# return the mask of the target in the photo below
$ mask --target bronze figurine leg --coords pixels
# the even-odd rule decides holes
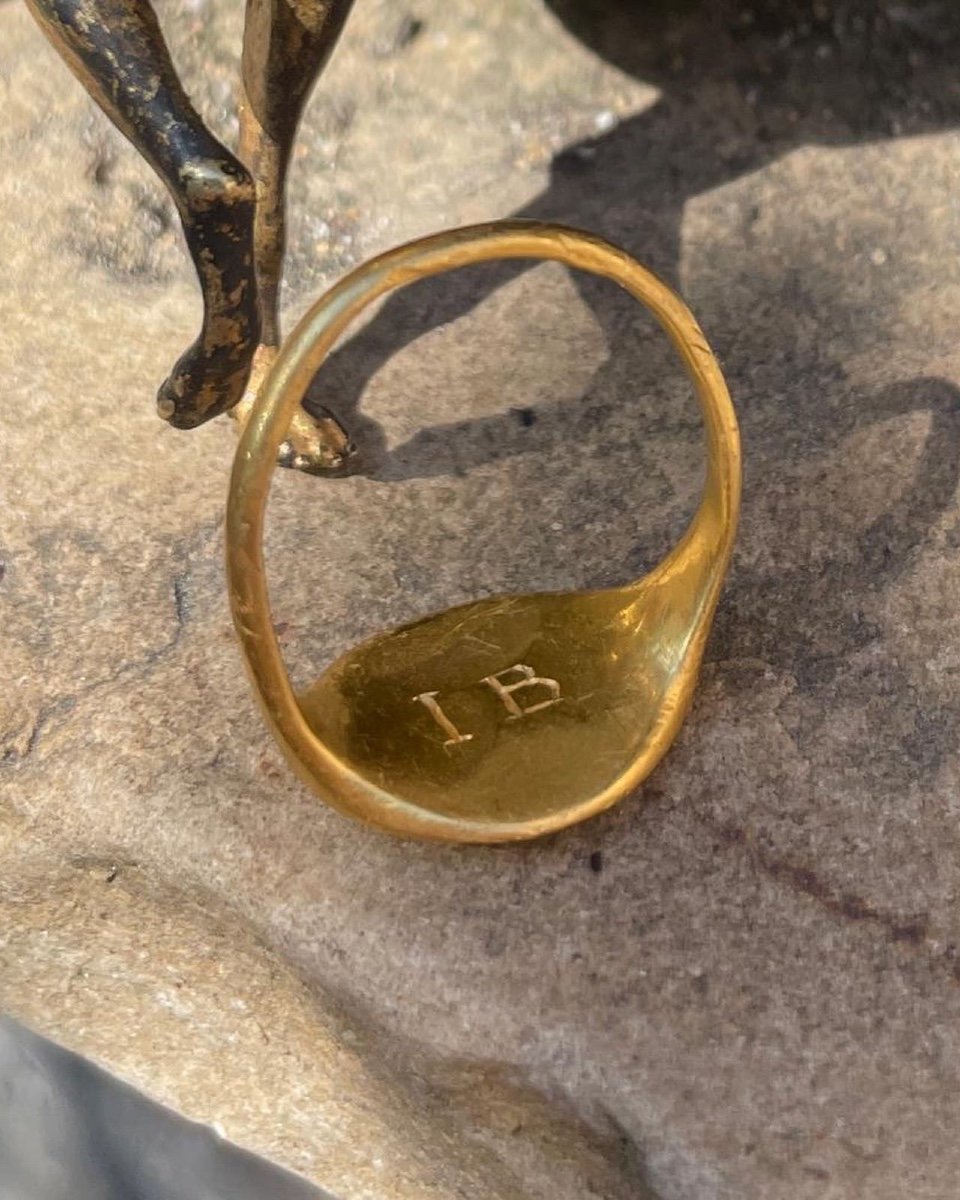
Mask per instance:
[[[172,65],[157,19],[147,0],[27,0],[45,33],[101,107],[157,171],[174,198],[203,293],[204,315],[200,336],[181,358],[157,395],[160,415],[179,428],[192,428],[234,406],[242,394],[260,336],[261,319],[253,265],[255,189],[248,171],[208,131],[186,95]]]
[[[257,187],[257,210],[255,222],[255,261],[263,315],[263,343],[268,346],[279,346],[278,291],[285,245],[284,197],[287,171],[297,128],[308,96],[343,27],[354,0],[247,0],[242,60],[242,82],[240,156],[252,173]]]
[[[234,413],[242,422],[247,417],[256,387],[280,344],[278,297],[285,246],[285,185],[292,147],[302,112],[315,81],[331,53],[354,0],[247,0],[242,62],[243,93],[240,115],[240,155],[255,179],[257,199],[254,240],[254,257],[262,317],[262,341],[248,395]],[[345,433],[330,413],[313,418],[301,409],[296,415],[280,454],[281,463],[307,469],[338,465],[351,450]]]

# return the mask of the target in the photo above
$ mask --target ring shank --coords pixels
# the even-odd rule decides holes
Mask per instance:
[[[343,767],[309,728],[294,693],[273,628],[263,553],[263,525],[268,492],[277,454],[298,405],[335,344],[358,315],[382,295],[424,278],[490,260],[513,258],[552,260],[611,279],[648,308],[670,338],[694,386],[705,425],[706,473],[701,506],[674,554],[694,535],[709,543],[717,568],[717,593],[732,548],[740,500],[740,447],[736,417],[721,370],[690,310],[672,290],[623,251],[594,235],[556,225],[519,221],[504,221],[445,231],[393,249],[359,266],[314,303],[283,347],[262,388],[238,446],[230,483],[226,528],[227,569],[232,608],[247,665],[272,730],[306,780],[316,785],[317,774],[342,782]],[[370,799],[358,795],[355,807],[370,806]],[[384,793],[378,803],[391,802]]]

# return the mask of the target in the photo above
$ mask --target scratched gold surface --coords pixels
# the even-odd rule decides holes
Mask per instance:
[[[493,842],[534,837],[572,824],[608,807],[637,787],[669,748],[687,710],[736,532],[741,474],[738,426],[721,371],[692,315],[676,294],[622,251],[593,235],[553,225],[511,220],[449,231],[399,247],[359,267],[313,305],[268,373],[237,451],[227,506],[227,562],[233,615],[249,671],[269,724],[294,767],[322,798],[339,809],[395,833],[450,841]],[[705,421],[706,475],[702,504],[679,543],[653,571],[632,585],[602,591],[485,598],[374,637],[340,658],[310,687],[295,695],[273,629],[263,554],[263,522],[273,464],[289,418],[330,349],[351,321],[379,296],[414,280],[473,263],[508,256],[552,259],[608,276],[649,307],[671,339],[694,385]]]

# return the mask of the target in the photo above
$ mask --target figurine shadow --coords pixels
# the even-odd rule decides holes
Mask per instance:
[[[960,127],[960,101],[955,66],[960,45],[960,7],[943,5],[934,16],[916,13],[911,23],[892,25],[874,0],[838,5],[844,16],[813,17],[819,7],[803,0],[766,0],[745,26],[742,5],[718,0],[651,0],[645,4],[600,0],[550,0],[551,8],[589,46],[625,72],[662,89],[663,99],[606,135],[568,147],[553,159],[548,187],[513,217],[565,223],[596,231],[627,250],[676,288],[682,218],[688,201],[756,171],[802,145],[846,145]],[[528,450],[529,439],[510,410],[494,417],[472,418],[425,430],[388,452],[381,427],[359,410],[370,378],[402,348],[440,325],[455,321],[535,264],[510,262],[465,270],[405,288],[389,299],[373,321],[330,358],[310,405],[332,400],[338,416],[350,427],[361,449],[354,472],[396,482],[465,471]],[[595,278],[572,271],[580,293],[604,330],[611,364],[637,364],[639,351],[624,312],[632,305]],[[756,312],[725,310],[701,313],[712,341],[722,351],[736,326],[739,353],[724,360],[732,382],[754,356],[741,322],[756,324]],[[783,305],[787,297],[756,294],[753,309],[773,308],[784,346],[790,346],[794,310]],[[822,317],[825,298],[812,277],[798,280]],[[596,397],[604,394],[602,370],[589,390]],[[746,235],[740,248],[746,261],[754,252]],[[581,401],[566,405],[572,414]]]
[[[878,4],[853,1],[817,18],[823,6],[779,0],[757,5],[746,22],[742,4],[720,2],[641,4],[552,0],[551,6],[584,42],[624,71],[661,88],[661,100],[601,137],[570,146],[553,159],[548,187],[514,216],[566,223],[601,232],[677,287],[683,213],[688,201],[740,178],[805,145],[848,146],[960,127],[960,97],[955,66],[960,48],[960,5],[902,12],[896,24]],[[770,574],[739,564],[732,573],[711,645],[714,657],[752,656],[796,673],[800,687],[829,686],[840,660],[878,635],[862,612],[869,594],[876,594],[909,565],[914,549],[952,502],[960,477],[960,391],[942,379],[911,379],[851,402],[843,360],[793,334],[799,320],[830,326],[833,348],[848,334],[850,355],[870,344],[860,318],[844,313],[846,300],[800,261],[789,280],[775,263],[753,271],[756,250],[748,229],[719,252],[730,275],[749,278],[750,294],[694,303],[699,318],[721,358],[740,412],[747,470],[743,537],[750,537],[749,505],[799,460],[815,461],[876,422],[922,410],[930,413],[931,427],[911,486],[885,513],[855,535],[838,535],[831,560],[803,568],[804,495],[796,495],[781,511],[793,548]],[[368,325],[334,354],[325,367],[315,400],[332,404],[361,447],[356,471],[390,483],[462,473],[532,449],[549,453],[574,435],[601,445],[612,380],[635,377],[637,395],[652,381],[649,343],[636,339],[635,304],[601,280],[572,271],[578,291],[603,330],[609,353],[583,397],[528,412],[514,410],[427,428],[388,452],[381,428],[359,411],[369,379],[397,352],[431,330],[462,316],[535,264],[510,262],[465,270],[410,286],[392,296]],[[675,515],[663,520],[654,512],[642,543],[608,575],[580,582],[601,587],[641,574],[678,534]],[[773,346],[779,362],[763,390],[752,381],[757,363],[769,362]],[[691,419],[678,393],[660,419],[682,425]],[[861,480],[851,471],[838,503],[854,505]],[[650,465],[637,461],[637,478]]]

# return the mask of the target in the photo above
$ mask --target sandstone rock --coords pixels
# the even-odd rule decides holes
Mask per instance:
[[[629,5],[544,8],[538,1],[423,0],[409,9],[363,0],[309,112],[292,192],[290,315],[357,257],[441,225],[519,212],[574,221],[617,239],[681,288],[722,357],[742,420],[747,471],[742,533],[697,702],[679,742],[643,792],[603,818],[539,845],[470,851],[393,842],[328,813],[289,775],[262,725],[241,672],[226,609],[219,543],[232,430],[169,431],[153,416],[153,390],[193,333],[199,307],[167,202],[143,165],[94,111],[18,6],[0,7],[2,200],[0,618],[0,1005],[186,1112],[344,1196],[640,1196],[646,1187],[664,1200],[953,1199],[958,1171],[958,727],[958,407],[957,14],[920,6],[705,5],[636,29]],[[696,411],[660,337],[623,297],[556,269],[468,274],[392,301],[331,363],[319,394],[356,431],[363,457],[350,479],[277,478],[271,511],[272,588],[291,660],[302,679],[367,632],[489,590],[586,586],[634,577],[681,531],[702,472]],[[203,110],[227,137],[242,6],[211,1],[163,9],[178,58]]]

